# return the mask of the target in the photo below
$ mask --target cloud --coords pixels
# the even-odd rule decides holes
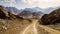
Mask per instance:
[[[22,2],[27,4],[31,6],[40,7],[44,8],[49,7],[51,7],[60,6],[60,0],[22,0]]]
[[[4,0],[4,2],[7,6],[11,6],[12,7],[13,5],[13,8],[16,1],[14,0]]]

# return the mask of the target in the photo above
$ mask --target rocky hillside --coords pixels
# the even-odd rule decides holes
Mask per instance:
[[[47,14],[43,15],[41,19],[43,25],[44,24],[51,24],[60,23],[60,8],[55,10],[49,14]]]
[[[30,24],[31,21],[26,19],[23,19],[23,18],[16,15],[14,15],[10,13],[6,10],[2,7],[4,6],[0,6],[0,34],[14,34],[15,33],[16,34],[16,29],[17,31],[19,30],[14,28],[19,28],[20,31],[22,31],[26,26]],[[12,33],[12,31],[13,31],[13,32]]]
[[[0,18],[4,18],[9,17],[8,13],[1,5],[0,7]]]
[[[29,17],[31,18],[32,17],[32,13],[29,11],[24,10],[22,12],[17,15],[24,18],[29,18]],[[31,17],[30,16],[31,16]]]
[[[44,14],[40,11],[38,12],[34,12],[30,10],[25,10],[27,9],[23,10],[20,14],[19,12],[18,16],[29,19],[34,18],[40,19],[40,17]]]

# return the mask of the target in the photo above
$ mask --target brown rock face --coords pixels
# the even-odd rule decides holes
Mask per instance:
[[[8,13],[1,5],[0,7],[0,18],[4,18],[4,20],[7,16],[8,18]]]
[[[4,19],[8,18],[9,19],[23,19],[23,18],[13,14],[4,9],[4,7],[2,6],[0,6],[0,18]]]
[[[54,11],[47,15],[46,14],[42,16],[41,20],[42,22],[42,24],[51,24],[60,23],[60,8],[55,10]]]

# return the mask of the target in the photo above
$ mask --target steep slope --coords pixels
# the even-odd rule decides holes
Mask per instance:
[[[0,6],[0,18],[4,18],[9,17],[8,12],[2,7],[4,6]]]
[[[54,11],[47,15],[42,16],[41,20],[42,22],[42,24],[49,24],[60,23],[60,8],[55,10]]]
[[[7,18],[18,18],[16,17],[20,18],[20,17],[9,12],[4,8],[2,7],[4,6],[0,6],[0,13],[1,17],[0,15],[1,19],[2,17]]]
[[[12,14],[6,10],[1,6],[0,7],[0,34],[15,34],[13,33],[17,34],[16,33],[22,31],[26,26],[30,24],[30,21],[26,19],[23,19],[23,18],[16,15]],[[14,29],[17,28],[19,29]],[[13,31],[13,32],[12,33],[12,31]],[[18,32],[16,32],[16,31],[17,31]]]

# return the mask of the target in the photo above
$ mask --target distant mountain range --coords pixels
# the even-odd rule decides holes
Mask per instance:
[[[22,17],[17,16],[19,15],[15,15],[9,12],[2,6],[0,6],[0,19],[12,19],[10,20],[15,19],[13,20],[17,19],[21,19]]]
[[[47,8],[43,10],[44,12],[48,14],[48,13],[52,12],[55,8],[49,7],[51,8]]]
[[[55,8],[51,7],[42,9],[43,8],[36,7],[32,8],[28,8],[22,9],[20,10],[14,7],[4,7],[10,12],[14,11],[12,12],[16,13],[20,13],[24,10],[30,11],[33,12],[39,12],[40,11],[46,14],[46,13],[50,13],[51,12],[57,8],[60,8],[58,7],[53,7]]]
[[[20,10],[14,7],[5,7],[7,11],[13,14],[16,14],[20,13]]]
[[[6,10],[11,13],[17,15],[21,17],[22,16],[27,17],[28,15],[28,18],[32,16],[33,18],[33,16],[37,17],[43,15],[41,14],[45,14],[42,12],[42,9],[37,7],[33,8],[27,8],[19,10],[17,8],[13,7],[5,7]]]
[[[40,12],[41,10],[41,13],[43,9],[38,7],[34,7],[36,8],[26,8],[22,10],[24,10],[32,12]]]
[[[11,13],[19,16],[22,17],[22,16],[27,17],[27,16],[34,17],[38,17],[43,15],[44,14],[48,14],[55,10],[56,8],[60,8],[58,7],[54,8],[52,7],[43,9],[38,7],[31,8],[27,8],[23,9],[20,10],[14,7],[5,7],[6,10]]]
[[[27,8],[25,9],[20,13],[18,15],[25,18],[27,17],[28,18],[38,18],[39,17],[40,18],[44,13],[37,8]]]

